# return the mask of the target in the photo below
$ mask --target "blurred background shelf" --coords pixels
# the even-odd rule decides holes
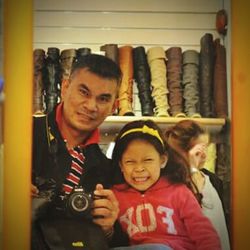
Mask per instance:
[[[117,134],[122,127],[127,123],[135,120],[144,119],[142,120],[150,119],[157,123],[160,127],[161,129],[165,129],[171,126],[172,126],[178,122],[185,119],[191,119],[196,121],[206,128],[208,132],[213,134],[215,133],[219,133],[222,129],[223,127],[226,123],[226,119],[222,118],[183,118],[167,117],[163,117],[135,116],[109,116],[101,126],[100,128],[102,134],[110,135],[113,134],[113,135]]]

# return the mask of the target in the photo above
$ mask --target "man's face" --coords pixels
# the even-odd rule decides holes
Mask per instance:
[[[104,79],[92,73],[85,69],[80,69],[74,73],[70,80],[63,82],[62,87],[61,95],[63,104],[63,120],[66,126],[78,133],[88,133],[96,129],[115,108],[115,102],[117,91],[118,86],[115,80]]]

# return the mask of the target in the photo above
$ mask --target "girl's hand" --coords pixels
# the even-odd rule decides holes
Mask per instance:
[[[205,143],[199,143],[201,144],[196,144],[194,147],[189,150],[188,154],[190,167],[199,169],[200,168],[202,167],[206,160],[207,154],[207,144]]]

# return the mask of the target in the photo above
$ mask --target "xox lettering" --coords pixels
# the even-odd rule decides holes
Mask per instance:
[[[155,210],[151,203],[144,203],[146,204],[141,204],[136,206],[135,208],[133,207],[128,208],[124,214],[119,219],[121,223],[125,223],[127,227],[127,232],[130,237],[139,232],[141,233],[146,232],[151,232],[157,230],[157,219],[162,221],[161,222],[165,224],[166,224],[166,233],[173,234],[177,234],[177,232],[175,228],[174,222],[172,218],[174,213],[174,210],[167,207],[162,206],[158,206]],[[149,219],[145,220],[145,219],[142,214],[148,214]]]

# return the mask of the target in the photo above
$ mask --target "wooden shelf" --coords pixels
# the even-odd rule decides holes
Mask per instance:
[[[220,132],[222,128],[226,123],[226,119],[222,118],[184,118],[166,117],[162,117],[134,116],[108,116],[100,128],[102,134],[106,135],[117,134],[124,125],[129,122],[136,120],[143,119],[143,120],[150,119],[156,122],[162,129],[166,129],[170,126],[172,126],[178,122],[185,119],[191,119],[196,121],[206,128],[210,133],[216,133]]]

